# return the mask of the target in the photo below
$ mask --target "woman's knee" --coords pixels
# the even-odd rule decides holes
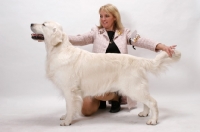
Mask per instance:
[[[82,114],[86,116],[89,116],[93,114],[97,111],[99,107],[100,101],[94,98],[88,97],[87,97],[83,99]]]

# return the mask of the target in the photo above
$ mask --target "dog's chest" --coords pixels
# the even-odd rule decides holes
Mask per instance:
[[[47,60],[46,65],[46,74],[47,78],[54,82],[55,83],[59,82],[63,82],[67,80],[71,80],[69,79],[73,77],[71,76],[75,74],[71,73],[75,70],[73,70],[73,66],[69,65],[72,63],[66,59],[65,59],[53,58],[55,59]]]

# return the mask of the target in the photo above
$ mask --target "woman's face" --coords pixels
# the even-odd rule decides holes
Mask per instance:
[[[105,10],[101,10],[100,13],[100,21],[102,26],[108,31],[113,30],[114,22],[116,19],[113,15],[109,13],[104,11]]]

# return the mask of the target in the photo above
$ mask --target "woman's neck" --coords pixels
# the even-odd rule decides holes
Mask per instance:
[[[114,31],[112,32],[116,31],[113,29],[106,29],[106,31]]]
[[[106,31],[114,31],[116,30],[112,27],[108,28],[107,29],[105,28]]]

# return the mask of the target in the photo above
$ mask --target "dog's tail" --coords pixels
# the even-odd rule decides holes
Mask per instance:
[[[167,69],[167,65],[168,66],[172,63],[179,61],[181,57],[181,53],[179,51],[175,50],[174,51],[174,52],[172,56],[173,57],[169,57],[167,53],[163,51],[155,57],[156,58],[150,61],[146,63],[148,64],[145,64],[146,70],[151,72],[152,73],[156,75],[162,71],[165,71]]]

